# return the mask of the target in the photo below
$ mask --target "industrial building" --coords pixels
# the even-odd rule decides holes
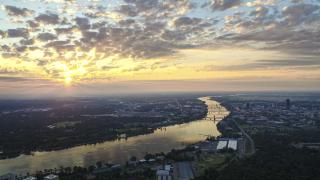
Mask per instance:
[[[59,176],[57,175],[51,174],[49,175],[44,177],[44,180],[59,180]]]

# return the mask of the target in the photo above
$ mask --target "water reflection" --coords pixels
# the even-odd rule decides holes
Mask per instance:
[[[213,136],[217,136],[220,134],[216,127],[216,123],[229,113],[225,108],[215,101],[210,100],[208,97],[199,98],[206,103],[208,107],[208,113],[205,119],[179,125],[174,125],[156,130],[153,134],[142,135],[129,138],[127,140],[123,139],[119,141],[107,141],[103,143],[94,145],[84,145],[62,150],[45,152],[35,152],[34,155],[22,155],[16,158],[0,160],[0,174],[11,172],[19,174],[19,173],[34,172],[38,170],[58,168],[62,166],[66,167],[81,166],[88,166],[94,164],[98,161],[102,161],[112,163],[125,163],[131,156],[135,156],[141,159],[147,153],[168,152],[172,149],[177,149],[185,147],[185,145],[199,141],[204,140],[208,135]]]

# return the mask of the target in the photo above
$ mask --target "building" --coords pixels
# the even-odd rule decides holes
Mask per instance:
[[[156,173],[157,177],[157,180],[172,180],[172,166],[168,164],[163,166],[162,166],[158,169]]]
[[[166,165],[164,166],[164,170],[165,170],[170,172],[171,170],[171,165]]]
[[[220,140],[218,143],[217,148],[217,150],[221,150],[227,147],[228,141],[224,140]]]
[[[49,175],[44,177],[44,180],[59,180],[59,176],[57,175],[51,174]]]
[[[170,171],[164,170],[157,170],[156,174],[157,176],[157,180],[172,180],[172,176],[170,175]]]
[[[22,179],[25,180],[37,180],[37,178],[32,176],[29,176],[29,177]]]
[[[237,140],[229,140],[228,143],[228,149],[232,149],[236,151],[237,149]]]
[[[286,108],[289,109],[290,109],[291,105],[291,103],[290,99],[286,99]]]

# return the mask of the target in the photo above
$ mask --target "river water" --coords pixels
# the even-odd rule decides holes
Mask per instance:
[[[208,107],[208,113],[206,118],[178,125],[172,125],[157,130],[150,134],[142,135],[131,137],[126,140],[124,139],[117,141],[107,141],[99,144],[91,145],[84,145],[62,150],[42,152],[36,152],[32,155],[21,155],[15,158],[0,160],[0,174],[4,174],[9,172],[17,174],[24,174],[28,172],[34,172],[39,170],[59,168],[60,166],[66,167],[81,166],[86,167],[94,164],[99,161],[107,162],[117,164],[124,164],[130,157],[135,156],[142,159],[146,153],[151,153],[168,152],[174,149],[180,149],[185,147],[186,145],[200,141],[205,140],[208,135],[213,136],[221,135],[217,129],[216,123],[224,118],[229,112],[217,102],[212,100],[208,97],[198,98],[205,102]]]

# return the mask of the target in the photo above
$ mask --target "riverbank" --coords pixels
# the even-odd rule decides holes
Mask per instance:
[[[0,127],[2,135],[0,138],[0,159],[8,159],[24,155],[31,155],[38,152],[54,151],[61,150],[78,146],[102,143],[106,141],[110,141],[152,133],[159,128],[176,124],[180,124],[204,118],[207,112],[206,107],[203,101],[196,99],[166,99],[138,100],[134,100],[135,105],[129,100],[117,102],[114,106],[114,102],[110,102],[106,100],[101,101],[93,99],[91,107],[86,103],[82,105],[77,101],[70,107],[64,107],[63,102],[50,110],[50,112],[24,111],[16,111],[0,113]],[[120,107],[119,103],[123,106],[110,111],[115,108],[113,106]],[[30,103],[30,106],[35,104]],[[58,111],[59,108],[63,108]]]
[[[216,128],[216,126],[213,121],[205,120],[199,120],[178,125],[174,125],[155,130],[152,134],[142,135],[137,136],[110,142],[110,141],[94,145],[88,145],[71,148],[63,150],[47,152],[36,152],[33,156],[27,155],[23,155],[13,159],[3,160],[0,161],[0,173],[12,172],[19,174],[29,172],[35,172],[38,170],[46,168],[49,169],[59,168],[60,166],[67,167],[79,166],[83,167],[87,167],[99,161],[102,161],[106,163],[119,164],[124,164],[131,156],[135,156],[138,158],[143,158],[148,153],[169,152],[173,149],[183,149],[186,145],[205,140],[208,135],[213,136],[217,136],[220,134]],[[214,106],[220,105],[217,102],[205,99],[207,105]],[[222,116],[217,115],[217,121],[221,120]],[[213,117],[214,113],[209,113],[207,114]]]

